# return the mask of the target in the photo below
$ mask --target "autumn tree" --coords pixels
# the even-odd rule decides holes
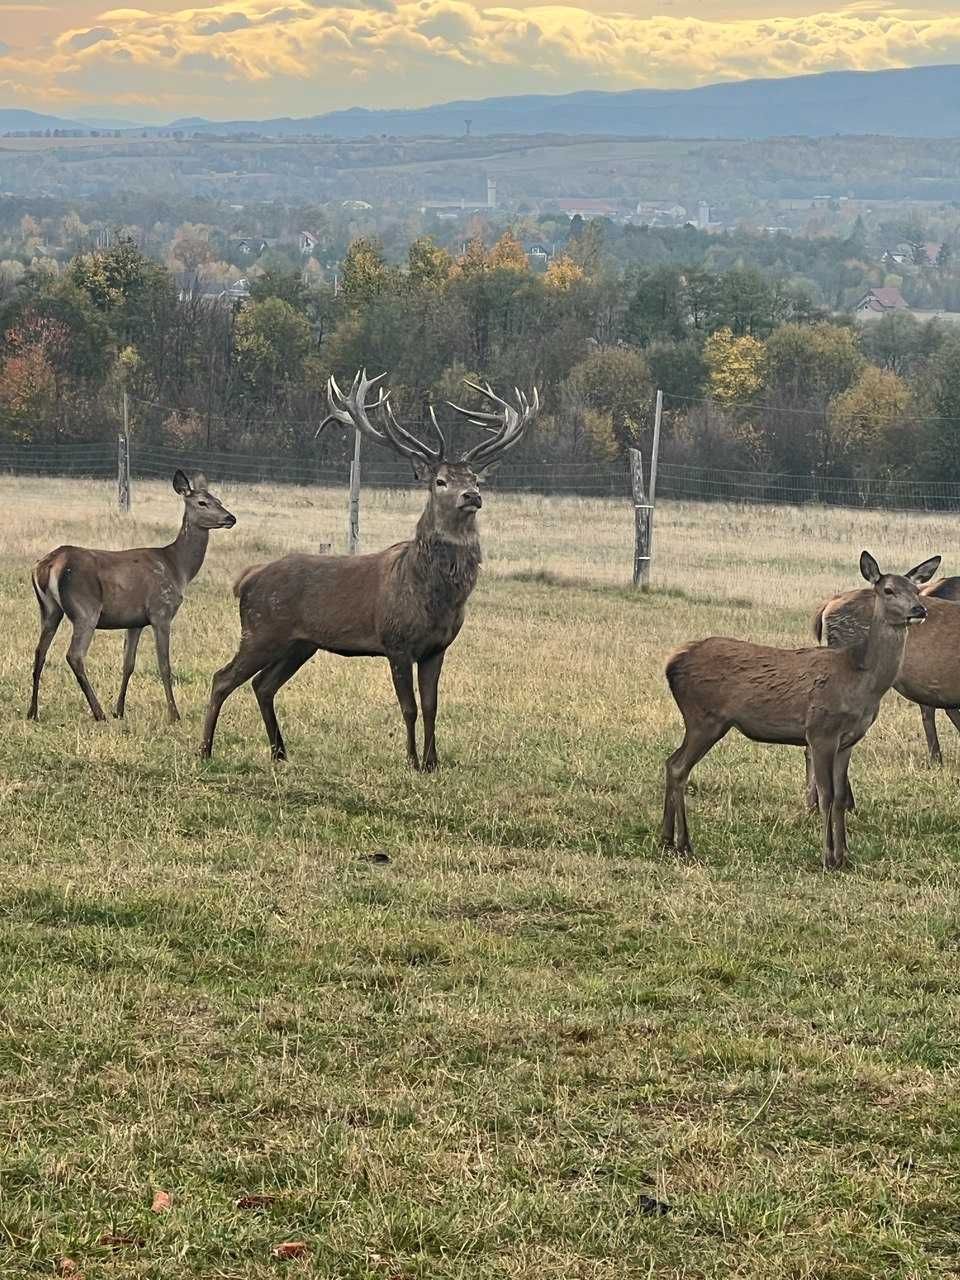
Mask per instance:
[[[762,342],[749,335],[735,336],[729,327],[713,332],[704,345],[704,359],[709,372],[709,387],[711,396],[720,404],[727,405],[750,403],[762,388],[765,369],[765,350]]]

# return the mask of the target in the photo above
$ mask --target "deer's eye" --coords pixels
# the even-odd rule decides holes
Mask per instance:
[[[894,589],[888,586],[884,588],[884,593],[887,595],[894,595]]]
[[[439,477],[436,480],[437,487],[447,487],[447,481]]]
[[[206,507],[210,505],[209,504],[206,500],[199,500],[198,505],[202,507]]]

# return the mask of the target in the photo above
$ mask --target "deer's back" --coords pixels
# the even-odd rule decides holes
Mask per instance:
[[[863,674],[857,671],[847,650],[819,648],[782,649],[724,637],[713,637],[678,649],[667,662],[667,681],[686,719],[701,717],[738,729],[748,737],[763,742],[803,745],[809,728],[815,725],[830,733],[842,724],[855,741],[874,720],[882,693],[869,693]]]
[[[176,613],[182,600],[182,592],[163,553],[157,548],[102,550],[66,545],[57,548],[37,563],[34,573],[34,583],[39,593],[56,598],[69,617],[99,610],[98,629],[120,629],[148,625],[160,612],[169,617]]]

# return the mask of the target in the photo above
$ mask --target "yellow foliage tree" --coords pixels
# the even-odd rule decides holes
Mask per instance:
[[[567,291],[574,285],[585,278],[585,273],[582,267],[573,261],[569,255],[562,253],[553,258],[544,276],[545,285],[558,291]]]
[[[517,272],[525,272],[529,270],[529,261],[521,243],[511,231],[507,229],[489,252],[489,265],[491,269],[507,270]]]
[[[909,414],[911,407],[911,392],[906,383],[895,373],[870,365],[865,368],[857,382],[832,400],[829,411],[831,422],[835,435],[848,453],[857,453],[866,459],[878,450],[886,453],[885,442]]]
[[[763,385],[765,358],[764,342],[747,335],[735,337],[730,328],[722,328],[711,335],[704,346],[704,356],[709,372],[709,384],[712,397],[719,403],[726,405],[749,402]]]

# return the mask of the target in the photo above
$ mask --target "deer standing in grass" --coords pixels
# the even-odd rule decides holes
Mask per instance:
[[[381,378],[369,379],[359,372],[346,395],[331,377],[328,387],[329,415],[319,430],[332,421],[360,431],[366,438],[409,459],[427,490],[427,501],[413,538],[373,554],[342,556],[296,554],[244,571],[233,588],[240,602],[241,641],[234,659],[214,675],[201,746],[201,757],[209,758],[222,703],[237,688],[251,678],[274,760],[285,760],[287,754],[273,704],[278,690],[319,650],[347,657],[384,656],[389,662],[395,691],[405,723],[407,760],[412,768],[433,771],[438,763],[435,732],[439,681],[445,653],[462,628],[466,603],[477,581],[482,556],[475,518],[482,505],[478,483],[493,464],[519,443],[540,405],[536,389],[530,401],[519,391],[515,408],[494,394],[490,387],[471,386],[492,406],[492,411],[477,412],[450,406],[489,435],[455,461],[447,459],[447,444],[432,408],[429,416],[438,447],[431,449],[399,424],[384,388],[370,404],[367,397]],[[422,763],[417,751],[414,664],[417,674],[424,729]]]
[[[74,629],[66,658],[97,722],[107,719],[86,674],[84,660],[96,630],[126,630],[122,680],[114,714],[119,719],[124,715],[127,688],[135,666],[138,645],[144,627],[153,627],[160,674],[166,697],[168,722],[180,720],[173,692],[169,652],[170,626],[182,603],[185,590],[204,563],[210,530],[234,527],[236,519],[208,489],[206,478],[198,473],[191,481],[181,469],[173,477],[173,488],[184,500],[184,516],[175,542],[163,547],[108,551],[61,545],[38,562],[31,577],[41,616],[41,631],[35,654],[32,696],[27,719],[37,720],[40,681],[48,651],[65,613]]]
[[[668,661],[665,674],[686,726],[683,743],[667,760],[662,842],[682,854],[692,853],[683,795],[691,769],[733,726],[755,741],[808,747],[812,760],[823,820],[823,868],[838,868],[846,862],[846,777],[851,751],[874,722],[882,698],[899,676],[909,624],[923,621],[927,614],[917,587],[930,579],[941,561],[938,555],[901,576],[882,574],[874,558],[865,551],[860,560],[861,573],[874,589],[869,628],[858,642],[846,648],[779,649],[716,636],[677,649]]]
[[[893,688],[904,697],[920,705],[921,717],[931,762],[942,766],[943,760],[935,722],[936,709],[944,710],[956,728],[960,729],[960,577],[943,577],[921,587],[920,594],[929,613],[924,627],[909,635],[900,672]],[[870,622],[871,592],[863,590],[854,590],[833,597],[820,606],[814,618],[814,635],[833,649],[861,642]],[[818,806],[817,786],[809,758],[807,764],[807,793],[810,809]],[[847,809],[856,807],[849,783],[846,792]]]

